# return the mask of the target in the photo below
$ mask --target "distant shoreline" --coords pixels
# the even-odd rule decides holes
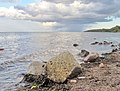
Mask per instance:
[[[109,29],[104,29],[106,28],[100,29],[93,29],[85,31],[86,32],[120,32],[120,26],[116,26],[114,27],[113,27]]]

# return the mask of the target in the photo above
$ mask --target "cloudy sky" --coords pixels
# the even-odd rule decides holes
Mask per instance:
[[[0,32],[28,32],[49,32],[54,31],[52,32],[59,31],[83,31],[88,29],[101,28],[108,28],[112,27],[116,25],[120,25],[120,0],[0,0]]]

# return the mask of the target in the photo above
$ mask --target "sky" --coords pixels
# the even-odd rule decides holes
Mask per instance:
[[[120,0],[0,0],[0,32],[64,32],[62,31],[69,32],[76,32],[83,31],[91,29],[102,28],[110,28],[120,24]]]

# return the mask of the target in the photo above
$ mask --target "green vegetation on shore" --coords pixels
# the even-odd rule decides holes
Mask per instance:
[[[114,27],[113,27],[109,29],[103,29],[105,28],[101,29],[95,29],[84,31],[87,32],[120,32],[120,26],[116,26]]]

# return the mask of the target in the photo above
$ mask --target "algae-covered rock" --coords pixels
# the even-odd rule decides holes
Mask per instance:
[[[46,73],[46,64],[38,61],[34,61],[29,65],[28,70],[28,74],[37,75],[45,75]]]
[[[78,63],[75,59],[71,53],[67,52],[64,52],[62,53],[57,56],[50,59],[46,66],[47,66],[47,72],[48,78],[56,82],[60,82],[59,83],[63,82],[68,78],[72,78],[76,76],[81,73],[81,67],[79,63],[78,65]]]

